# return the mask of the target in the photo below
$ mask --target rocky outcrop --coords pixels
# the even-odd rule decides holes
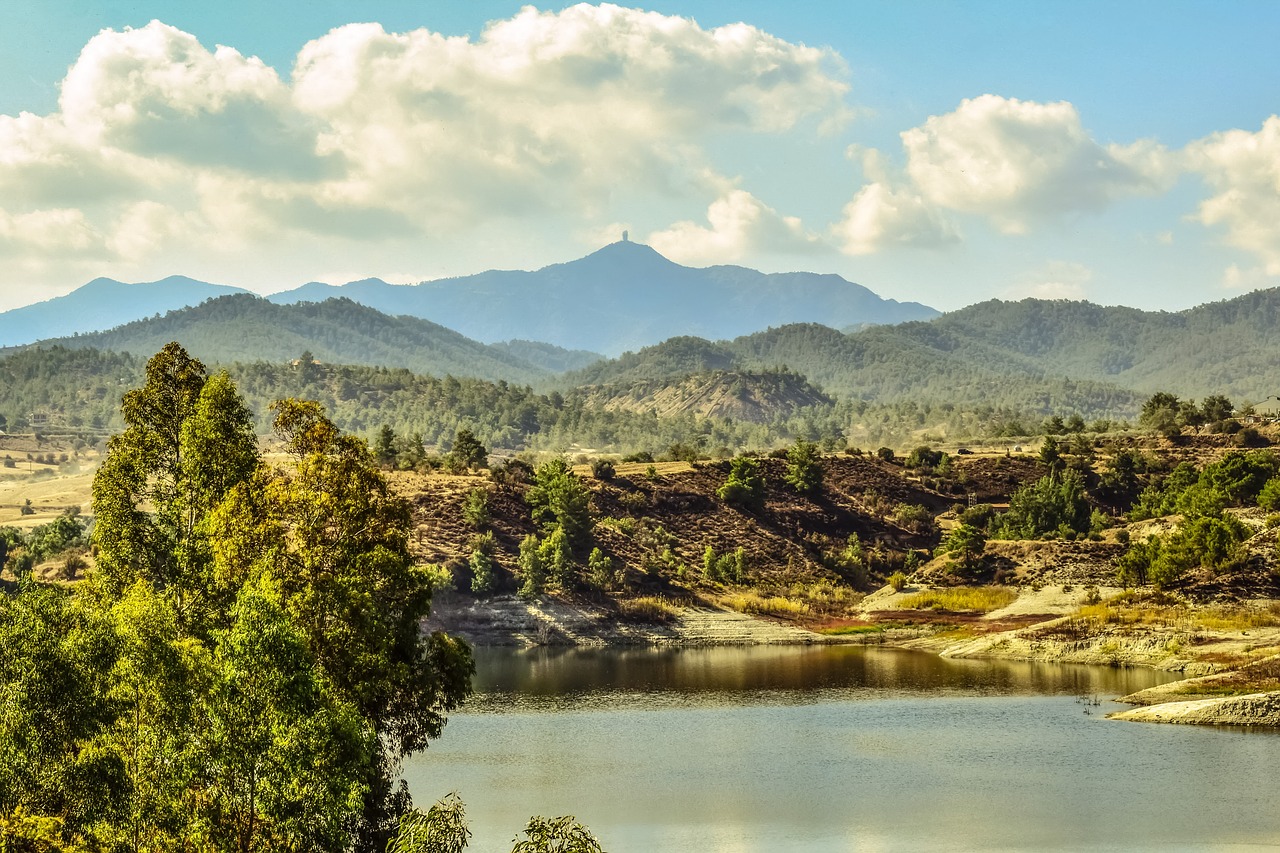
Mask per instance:
[[[523,646],[546,645],[590,646],[665,645],[677,646],[750,645],[790,645],[840,643],[841,639],[817,634],[789,624],[752,617],[735,611],[700,607],[678,607],[670,620],[660,624],[643,624],[620,621],[614,611],[588,603],[569,602],[547,597],[529,601],[513,596],[497,596],[478,603],[461,597],[436,603],[426,629],[441,629],[481,646]]]
[[[1280,726],[1280,692],[1260,693],[1157,704],[1109,714],[1107,718],[1126,721],[1245,726]]]

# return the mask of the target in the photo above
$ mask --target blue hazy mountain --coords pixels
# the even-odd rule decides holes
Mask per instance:
[[[711,339],[727,339],[788,323],[817,322],[832,326],[893,324],[936,317],[938,311],[920,304],[886,299],[837,275],[799,272],[768,274],[737,266],[687,267],[672,262],[647,245],[617,241],[581,259],[532,271],[494,271],[409,285],[392,285],[374,278],[337,286],[313,283],[268,297],[283,304],[343,297],[393,315],[409,315],[431,320],[476,340],[492,343],[512,339],[543,341],[567,348],[615,355],[677,336],[691,335]]]
[[[98,278],[63,296],[0,313],[0,348],[111,328],[134,320],[200,304],[211,297],[247,292],[240,288],[208,283],[177,275],[152,282],[126,283],[107,278]]]

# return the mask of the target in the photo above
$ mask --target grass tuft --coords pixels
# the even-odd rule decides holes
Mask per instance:
[[[930,609],[953,612],[976,612],[987,613],[1004,607],[1010,604],[1018,597],[1018,593],[1014,590],[1003,587],[954,587],[919,592],[902,599],[898,606],[903,609]]]
[[[620,618],[625,621],[649,624],[661,624],[673,621],[679,616],[679,608],[669,600],[655,596],[644,596],[639,598],[619,600],[617,606]]]
[[[722,599],[722,603],[734,610],[748,614],[770,615],[792,618],[809,614],[811,609],[807,603],[782,596],[763,596],[753,591],[729,594]]]

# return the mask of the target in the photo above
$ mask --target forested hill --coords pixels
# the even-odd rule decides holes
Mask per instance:
[[[45,339],[101,330],[145,317],[199,304],[207,299],[245,291],[238,288],[207,283],[176,275],[154,282],[128,284],[106,278],[98,278],[64,296],[0,313],[0,348],[25,344]]]
[[[1083,380],[1101,381],[1147,394],[1161,389],[1196,398],[1216,393],[1256,401],[1280,392],[1280,289],[1269,289],[1175,313],[1145,312],[1123,307],[1104,307],[1082,302],[1031,300],[981,303],[944,316],[931,323],[909,323],[893,329],[871,328],[854,336],[878,351],[917,347],[956,359],[1001,362]]]
[[[784,368],[799,373],[826,392],[839,397],[889,403],[941,403],[972,407],[991,406],[1038,412],[1079,412],[1096,416],[1132,416],[1141,404],[1140,395],[1112,384],[1053,375],[1028,360],[974,345],[972,353],[948,353],[890,333],[882,340],[865,338],[862,333],[848,335],[818,324],[794,324],[727,341],[712,342],[697,338],[681,337],[567,374],[557,381],[565,387],[592,386],[625,387],[633,383],[679,382],[688,376],[709,371],[757,371]]]
[[[819,324],[791,324],[721,342],[682,336],[564,376],[562,384],[618,384],[662,378],[674,379],[705,370],[757,370],[786,365],[835,395],[887,402],[915,399],[960,404],[990,403],[1023,409],[1074,410],[1099,413],[1131,411],[1136,402],[1161,389],[1194,399],[1222,393],[1238,401],[1259,401],[1280,392],[1280,289],[1273,288],[1173,314],[1066,301],[983,302],[930,321],[868,328],[847,334]]]
[[[209,363],[264,361],[284,364],[309,351],[319,362],[406,368],[420,374],[502,380],[523,384],[546,378],[551,372],[522,358],[509,349],[490,347],[433,323],[413,317],[392,317],[346,299],[281,306],[248,293],[222,297],[160,317],[126,324],[109,331],[43,342],[73,348],[90,348],[150,355],[171,341],[180,341],[194,356]],[[545,360],[556,350],[552,348],[542,354]]]
[[[371,279],[336,287],[316,283],[269,297],[280,303],[344,296],[387,313],[425,317],[478,340],[489,342],[518,338],[551,342],[562,347],[616,354],[684,334],[719,339],[750,333],[781,322],[821,322],[835,325],[895,323],[936,317],[938,312],[926,306],[883,299],[864,287],[834,275],[803,273],[767,274],[737,266],[691,268],[674,263],[644,244],[618,241],[580,259],[534,271],[497,271],[406,286]]]

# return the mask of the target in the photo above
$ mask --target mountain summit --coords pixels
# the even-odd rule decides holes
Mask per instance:
[[[767,274],[737,266],[687,267],[669,260],[647,245],[619,240],[583,258],[533,271],[495,271],[410,285],[391,285],[374,278],[337,287],[312,284],[268,297],[274,302],[289,303],[341,296],[390,314],[406,314],[431,320],[477,340],[495,342],[510,339],[529,339],[614,355],[675,336],[692,335],[712,339],[730,338],[786,323],[819,322],[837,327],[867,324],[887,324],[935,318],[939,312],[924,305],[882,299],[868,289],[837,276],[806,273]]]

